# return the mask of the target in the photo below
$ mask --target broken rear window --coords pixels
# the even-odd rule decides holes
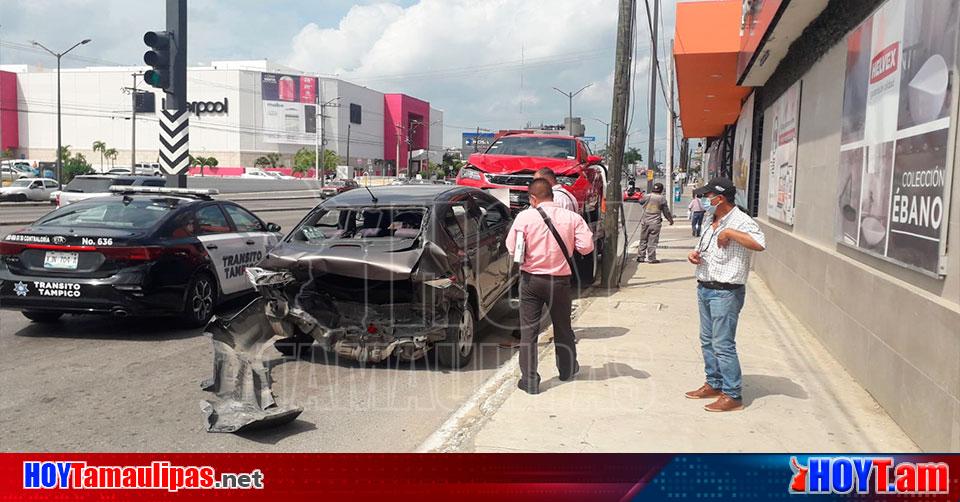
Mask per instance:
[[[385,207],[383,208],[336,208],[320,211],[309,216],[294,234],[294,239],[314,243],[335,239],[370,240],[393,240],[414,239],[420,234],[423,221],[427,209],[423,207]]]

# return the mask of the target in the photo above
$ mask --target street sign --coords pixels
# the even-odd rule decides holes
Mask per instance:
[[[581,138],[585,141],[590,142],[594,142],[596,141],[596,137],[592,136],[584,136]]]
[[[160,123],[160,147],[159,158],[162,170],[170,175],[177,175],[183,173],[189,166],[189,110],[185,108],[178,110],[161,110]]]

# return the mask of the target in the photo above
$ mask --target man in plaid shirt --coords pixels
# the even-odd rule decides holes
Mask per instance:
[[[757,223],[734,204],[735,188],[730,179],[716,178],[694,191],[694,196],[705,196],[710,209],[716,209],[706,223],[696,249],[688,254],[688,261],[696,266],[700,320],[700,337],[705,366],[706,382],[699,389],[685,393],[689,399],[717,399],[713,403],[706,405],[705,410],[713,412],[724,412],[742,409],[741,383],[741,370],[736,350],[735,337],[739,314],[745,299],[745,285],[749,273],[751,253],[765,250],[765,238]]]

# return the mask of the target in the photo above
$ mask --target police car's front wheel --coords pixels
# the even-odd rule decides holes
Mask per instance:
[[[34,322],[41,323],[52,323],[58,321],[62,317],[63,313],[61,312],[39,311],[22,311],[22,314],[27,318]]]
[[[213,315],[213,309],[216,304],[217,293],[216,289],[216,285],[208,274],[204,273],[200,273],[195,276],[188,287],[186,300],[184,307],[184,319],[187,326],[192,327],[200,327],[206,325]]]

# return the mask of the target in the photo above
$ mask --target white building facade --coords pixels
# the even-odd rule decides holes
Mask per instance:
[[[216,156],[220,167],[253,167],[257,159],[271,153],[278,153],[284,166],[292,166],[295,153],[302,148],[315,149],[320,128],[327,148],[341,157],[341,162],[360,167],[394,165],[396,154],[384,146],[384,93],[334,78],[317,78],[294,69],[264,61],[226,61],[188,69],[188,100],[191,104],[190,151],[193,156]],[[130,165],[134,148],[133,98],[130,89],[134,84],[134,74],[143,72],[146,67],[92,67],[61,70],[61,96],[62,144],[71,146],[69,151],[83,153],[95,168],[101,165],[101,153],[92,151],[94,142],[100,141],[117,150],[115,165]],[[18,144],[15,150],[19,157],[54,161],[57,141],[56,70],[20,65],[5,65],[2,69],[16,74]],[[158,113],[162,106],[164,94],[136,77],[137,89],[154,94],[154,112],[136,113],[135,162],[156,162],[158,158]],[[442,151],[442,112],[437,110],[430,128],[429,144]],[[324,104],[322,123],[318,122],[318,103]]]

